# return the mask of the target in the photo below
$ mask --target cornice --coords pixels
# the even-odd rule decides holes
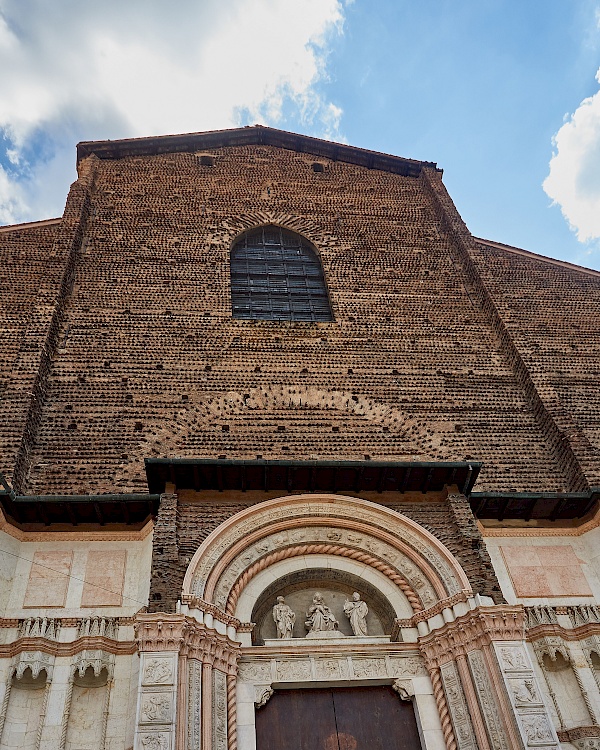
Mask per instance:
[[[77,529],[65,531],[25,531],[16,527],[7,520],[4,514],[0,508],[0,530],[21,542],[50,542],[65,541],[69,542],[82,541],[90,542],[97,541],[101,542],[110,541],[128,542],[133,541],[142,541],[147,538],[154,528],[153,520],[149,520],[142,528],[137,531],[126,530],[120,531],[82,531]]]
[[[526,630],[526,640],[532,643],[547,637],[559,637],[567,642],[580,641],[591,636],[600,636],[600,623],[595,622],[591,622],[572,628],[566,628],[558,624],[542,624],[530,629]]]
[[[479,530],[483,537],[552,537],[567,536],[578,537],[600,526],[600,506],[591,518],[577,526],[567,527],[548,528],[540,527],[512,527],[508,526],[500,527],[486,527],[478,519],[477,523]]]
[[[426,162],[400,157],[259,125],[240,128],[191,133],[107,141],[81,142],[77,145],[77,164],[87,157],[94,155],[101,159],[117,159],[132,156],[157,155],[166,153],[195,152],[219,148],[255,145],[276,147],[337,161],[355,164],[371,169],[377,169],[409,176],[418,176],[422,168],[438,169],[434,162]]]
[[[39,651],[52,656],[72,656],[86,650],[101,650],[114,655],[130,655],[137,652],[137,644],[133,641],[118,641],[101,636],[86,636],[67,643],[59,642],[44,638],[35,637],[19,638],[11,643],[0,645],[0,658],[9,658],[23,652]]]

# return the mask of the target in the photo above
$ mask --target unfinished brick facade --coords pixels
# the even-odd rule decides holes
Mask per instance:
[[[296,149],[265,144],[229,145],[225,141],[216,147],[150,148],[137,155],[125,147],[112,159],[91,149],[82,156],[63,219],[1,231],[0,246],[4,268],[3,385],[2,468],[17,490],[30,495],[145,491],[144,458],[154,456],[285,459],[408,460],[482,460],[478,491],[574,492],[598,484],[598,397],[600,333],[592,312],[600,299],[600,276],[471,238],[449,198],[434,165],[407,161],[398,169],[379,169]],[[324,323],[239,320],[231,312],[228,253],[242,231],[271,223],[302,234],[320,254],[335,321]],[[238,506],[171,506],[164,500],[155,537],[155,579],[167,588],[184,576],[185,562],[203,538]],[[471,518],[464,516],[458,526],[453,509],[411,506],[397,507],[436,533],[455,552],[481,591],[498,594]],[[173,538],[166,542],[160,526],[170,512]],[[156,603],[164,595],[154,586]]]

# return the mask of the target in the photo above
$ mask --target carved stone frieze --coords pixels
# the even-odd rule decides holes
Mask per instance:
[[[248,661],[244,660],[239,664],[238,679],[243,682],[261,685],[282,682],[351,680],[355,679],[410,678],[428,674],[422,659],[419,655],[408,654],[404,656],[377,656],[324,653],[293,657],[279,657],[268,660],[261,659]]]
[[[309,659],[283,659],[277,661],[277,665],[276,669],[277,675],[277,679],[281,681],[305,681],[311,679],[311,663]]]
[[[459,750],[478,750],[476,738],[473,729],[466,701],[456,667],[455,662],[447,662],[440,667],[445,696]]]
[[[213,698],[212,703],[213,709],[212,713],[213,729],[213,750],[227,750],[227,694],[226,675],[222,672],[217,670],[213,670]]]
[[[489,674],[481,651],[475,650],[467,653],[467,658],[479,704],[486,728],[491,747],[495,750],[510,750],[510,745],[499,710],[498,701],[491,684]]]
[[[52,678],[54,663],[54,656],[40,651],[25,651],[20,653],[13,659],[12,670],[17,680],[21,679],[27,669],[31,669],[31,674],[34,679],[38,678],[43,670],[46,674],[46,680],[49,682]]]
[[[239,666],[238,677],[241,681],[250,682],[271,682],[271,661],[252,661],[250,662],[241,662]]]
[[[164,657],[148,658],[145,660],[144,669],[142,677],[142,684],[149,685],[162,685],[160,684],[170,685],[174,683],[174,666],[172,657],[168,656]]]
[[[172,722],[173,708],[172,692],[157,692],[143,693],[140,702],[140,724],[169,724]]]
[[[77,654],[72,663],[72,673],[78,673],[80,677],[84,676],[88,668],[92,668],[94,676],[98,677],[104,669],[111,679],[114,668],[114,655],[100,649],[85,649]]]
[[[188,703],[187,726],[187,750],[197,750],[201,744],[201,686],[202,666],[200,662],[191,658],[188,662]]]
[[[379,658],[353,658],[351,660],[354,676],[358,678],[371,678],[380,676],[387,672],[385,659]]]
[[[139,741],[137,745],[138,750],[171,750],[172,745],[171,742],[171,737],[168,733],[160,732],[147,732],[139,735]]]
[[[349,526],[348,521],[355,525],[358,521],[363,527],[359,532],[351,531],[364,544],[363,535],[374,537],[370,541],[373,554],[384,555],[383,546],[378,547],[389,530],[391,516],[376,509],[366,502],[337,497],[335,507],[329,502],[321,502],[318,497],[312,496],[308,498],[280,500],[264,503],[262,508],[248,511],[246,518],[239,518],[235,524],[211,538],[200,548],[184,587],[186,592],[202,597],[212,571],[229,550],[254,532],[277,524],[285,526],[276,533],[283,534],[288,533],[287,542],[285,537],[264,542],[259,538],[254,544],[262,544],[261,548],[255,547],[240,561],[244,568],[252,564],[258,555],[264,555],[269,549],[270,544],[298,543],[305,540],[302,534],[307,528],[297,529],[303,518],[313,517],[331,518],[331,527],[328,533],[336,534]],[[393,519],[395,524],[402,527],[402,543],[429,564],[443,582],[448,596],[464,589],[466,583],[452,566],[446,555],[441,554],[436,543],[419,531],[414,523],[400,514],[394,514]],[[401,550],[392,548],[386,552],[389,562],[395,563]],[[231,576],[238,576],[242,569],[234,567],[230,571]],[[227,579],[227,585],[232,585],[233,580]]]

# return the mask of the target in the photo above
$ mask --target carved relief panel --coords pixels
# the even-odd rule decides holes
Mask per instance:
[[[525,643],[513,642],[497,642],[493,644],[512,706],[515,713],[522,740],[526,748],[534,748],[547,749],[559,747],[558,738],[543,700],[542,693],[530,660]]]
[[[173,750],[175,737],[177,660],[177,654],[173,652],[141,652],[140,657],[140,687],[135,746],[137,750]]]

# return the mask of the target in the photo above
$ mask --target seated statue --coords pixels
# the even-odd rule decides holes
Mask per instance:
[[[324,604],[323,597],[318,591],[313,597],[312,603],[307,612],[307,619],[305,623],[308,630],[307,637],[324,637],[317,634],[331,634],[334,630],[337,635],[343,635],[337,631],[339,623],[338,622],[328,606]]]

